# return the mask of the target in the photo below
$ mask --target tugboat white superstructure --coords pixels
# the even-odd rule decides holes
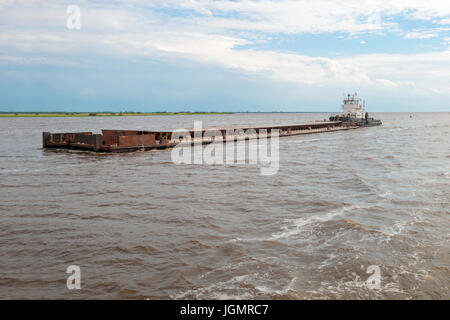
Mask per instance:
[[[377,126],[382,124],[382,122],[373,118],[369,118],[368,113],[364,110],[365,106],[365,101],[362,102],[357,93],[351,94],[344,96],[342,107],[342,114],[330,118],[330,120],[335,121],[339,120],[344,121],[354,122],[357,126]]]
[[[352,118],[358,118],[362,119],[365,118],[365,112],[363,107],[361,103],[361,99],[357,97],[357,92],[352,95],[348,94],[344,99],[343,106],[342,104],[343,115]]]

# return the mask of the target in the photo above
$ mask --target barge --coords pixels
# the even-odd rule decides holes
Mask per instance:
[[[198,143],[207,144],[216,141],[213,137],[209,138],[203,136],[206,131],[217,131],[221,133],[224,142],[256,138],[264,132],[269,138],[275,130],[280,137],[315,133],[354,129],[359,128],[355,123],[346,121],[325,121],[293,125],[246,127],[212,128],[204,129],[199,132],[193,129],[186,130],[188,134],[191,138],[189,142],[176,138],[172,138],[172,132],[168,131],[121,130],[102,130],[102,134],[93,134],[92,132],[58,133],[43,132],[43,148],[70,149],[86,150],[100,152],[126,152],[140,150],[145,150],[164,149],[173,147],[181,143]]]
[[[223,142],[254,139],[263,134],[269,138],[276,133],[280,137],[355,129],[366,126],[380,125],[381,121],[368,117],[355,93],[353,96],[348,95],[348,99],[344,99],[343,114],[331,117],[329,121],[319,121],[308,123],[288,125],[266,126],[231,127],[200,129],[192,129],[186,130],[187,139],[181,139],[178,134],[168,131],[130,130],[102,130],[101,135],[90,132],[57,133],[43,132],[43,148],[70,149],[75,149],[99,152],[127,152],[141,150],[150,150],[171,148],[179,144],[207,144],[218,141],[213,137],[206,137],[205,132],[210,131],[218,132],[222,137]]]

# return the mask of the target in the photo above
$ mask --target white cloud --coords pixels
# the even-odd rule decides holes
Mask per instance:
[[[154,18],[148,8],[162,8],[174,10],[190,10],[194,14],[186,14],[168,18],[166,22],[175,21],[186,24],[194,24],[200,27],[206,27],[213,31],[224,30],[245,30],[292,34],[297,33],[348,32],[352,33],[371,32],[377,32],[385,30],[397,30],[398,26],[389,19],[401,14],[406,18],[426,20],[444,24],[450,22],[450,2],[446,0],[430,0],[425,2],[421,0],[392,1],[378,0],[347,0],[343,1],[329,0],[240,0],[236,1],[216,0],[153,0],[148,1],[138,0],[117,0],[112,2],[92,3],[86,0],[76,3],[81,7],[83,16],[96,9],[101,9],[108,19],[101,15],[94,19],[96,24],[118,29],[134,25],[142,20]],[[54,14],[60,9],[74,1],[46,1],[42,0],[26,1],[3,0],[0,4],[7,9],[13,9],[19,6],[36,8],[22,13],[22,20],[32,20],[41,24],[49,24],[43,19],[39,19],[43,10],[47,11],[52,10]],[[122,13],[132,10],[134,17],[128,17]],[[7,18],[6,11],[2,18]],[[123,10],[115,10],[119,7]]]
[[[417,0],[395,1],[373,0],[348,0],[344,1],[328,0],[317,0],[313,1],[303,0],[296,1],[292,0],[229,1],[187,0],[153,1],[154,6],[165,6],[192,10],[200,14],[208,11],[209,15],[201,15],[194,18],[197,24],[214,28],[255,30],[273,33],[281,32],[288,33],[310,32],[314,33],[327,32],[348,32],[355,33],[379,31],[385,29],[391,30],[397,28],[396,24],[389,22],[389,18],[402,14],[406,18],[434,21],[438,23],[446,23],[450,18],[450,2],[445,0],[431,0],[427,1]]]
[[[383,30],[398,30],[394,23],[384,21],[386,17],[402,14],[418,19],[444,21],[450,17],[450,1],[415,1],[389,2],[380,0],[364,1],[351,0],[340,2],[329,0],[307,1],[172,1],[115,1],[122,6],[114,7],[108,3],[92,4],[88,1],[80,1],[82,25],[81,30],[72,31],[65,29],[66,5],[70,2],[54,2],[49,5],[38,0],[30,3],[12,1],[0,2],[3,7],[0,19],[5,26],[0,35],[0,43],[5,50],[16,53],[16,59],[9,55],[9,61],[24,61],[40,63],[39,57],[49,53],[69,57],[76,53],[88,56],[95,54],[119,55],[127,58],[146,57],[173,61],[186,60],[209,64],[282,81],[315,85],[333,84],[370,85],[393,88],[398,87],[438,88],[447,83],[450,76],[450,55],[448,51],[425,54],[378,54],[331,58],[319,57],[310,57],[300,53],[290,53],[267,50],[237,49],[238,46],[254,44],[260,31],[271,33],[376,32]],[[193,10],[194,15],[171,16],[148,10],[141,10],[143,5],[151,7],[162,7],[181,10]],[[437,34],[415,30],[406,34],[407,38],[423,39]],[[36,55],[34,60],[25,55]]]
[[[405,35],[405,38],[412,39],[426,39],[433,38],[438,36],[438,34],[434,33],[425,32],[421,32],[413,31],[414,32],[410,32]]]
[[[398,84],[390,80],[384,79],[377,79],[374,81],[385,86],[390,87],[398,87]]]

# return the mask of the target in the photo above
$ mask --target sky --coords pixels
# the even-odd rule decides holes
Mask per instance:
[[[137,111],[322,112],[340,111],[343,94],[356,92],[365,99],[368,112],[413,112],[450,111],[450,0],[407,0],[403,1],[369,0],[276,0],[215,0],[112,0],[108,1],[78,0],[0,0],[0,111]]]

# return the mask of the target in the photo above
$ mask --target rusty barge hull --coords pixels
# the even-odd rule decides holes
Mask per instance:
[[[141,150],[154,150],[172,148],[179,144],[193,144],[197,143],[208,144],[214,142],[213,138],[200,138],[200,141],[195,139],[201,131],[201,137],[203,137],[204,132],[213,130],[218,131],[222,134],[224,143],[234,141],[245,139],[245,140],[257,138],[260,133],[266,132],[269,139],[273,130],[278,130],[280,137],[327,132],[355,129],[360,128],[356,123],[345,121],[325,121],[292,125],[235,127],[221,128],[206,128],[198,132],[193,129],[189,129],[186,133],[191,136],[192,140],[188,142],[179,140],[172,139],[172,132],[166,131],[126,130],[102,130],[102,134],[94,134],[90,132],[58,133],[43,132],[43,148],[66,149],[73,149],[100,152],[129,152]],[[253,134],[246,134],[251,131]]]

